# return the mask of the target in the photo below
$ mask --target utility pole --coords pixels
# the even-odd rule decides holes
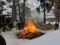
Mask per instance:
[[[45,0],[44,1],[44,23],[46,23],[46,19],[45,8]]]

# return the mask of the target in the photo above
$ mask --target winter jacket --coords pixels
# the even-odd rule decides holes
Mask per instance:
[[[3,36],[0,35],[0,45],[6,45],[6,42]]]

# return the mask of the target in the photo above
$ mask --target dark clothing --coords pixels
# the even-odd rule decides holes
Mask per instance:
[[[58,29],[59,28],[59,24],[55,23],[55,28]]]
[[[11,30],[13,27],[12,23],[11,23],[8,24]]]
[[[49,7],[49,3],[46,3],[46,7]]]
[[[0,35],[0,45],[6,45],[6,42],[4,38],[2,38],[4,37]]]
[[[24,28],[24,22],[20,23],[18,21],[18,24],[17,24],[19,28],[19,30]]]
[[[20,31],[22,24],[18,22],[18,24],[17,24],[19,28]]]

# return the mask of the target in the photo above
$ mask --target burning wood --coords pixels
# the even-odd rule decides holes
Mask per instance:
[[[45,33],[40,32],[36,27],[34,23],[33,24],[32,20],[28,20],[25,27],[24,28],[17,36],[19,38],[28,39],[32,39],[40,36],[44,34]]]

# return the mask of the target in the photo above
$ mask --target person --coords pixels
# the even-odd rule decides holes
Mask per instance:
[[[8,23],[10,30],[13,28],[12,22],[11,20],[9,24]]]
[[[0,45],[6,45],[6,42],[3,36],[0,34]]]
[[[59,27],[59,24],[57,23],[54,24],[56,29],[60,28]]]
[[[21,22],[19,20],[17,24],[19,28],[20,31],[21,27]]]

